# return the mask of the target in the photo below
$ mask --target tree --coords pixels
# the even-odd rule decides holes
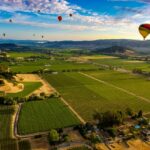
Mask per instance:
[[[132,117],[133,113],[132,109],[130,108],[126,108],[126,113],[127,115]]]
[[[138,113],[138,116],[136,117],[141,118],[143,115],[143,111],[141,109]]]
[[[59,135],[59,134],[56,130],[52,129],[49,134],[49,139],[50,143],[54,143],[58,142],[60,138]]]
[[[95,120],[98,120],[98,126],[101,128],[112,127],[113,125],[117,125],[123,122],[124,118],[124,117],[121,111],[117,112],[105,111],[107,112],[101,113],[96,112],[93,117],[94,117]]]

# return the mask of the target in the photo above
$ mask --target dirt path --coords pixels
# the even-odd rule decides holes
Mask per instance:
[[[97,81],[106,85],[117,89],[125,93],[133,96],[146,102],[150,103],[150,99],[148,99],[144,97],[137,95],[136,94],[125,89],[119,87],[107,82],[96,78],[90,75],[86,74],[82,72],[78,72],[81,74],[87,77]]]
[[[76,116],[83,124],[86,124],[85,120],[71,107],[63,97],[60,98],[65,105],[68,106],[68,107]]]
[[[76,116],[81,122],[81,123],[86,124],[85,120],[76,112],[66,100],[62,97],[60,97],[61,101],[67,106],[68,106],[68,107]],[[45,80],[43,79],[45,83],[49,85],[50,86],[52,90],[60,95],[60,93],[49,83]]]

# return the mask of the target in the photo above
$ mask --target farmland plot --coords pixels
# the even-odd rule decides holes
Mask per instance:
[[[79,73],[62,73],[55,75],[45,74],[44,77],[47,81],[59,91],[62,96],[85,120],[92,120],[92,117],[95,111],[122,110],[128,108],[126,107],[130,107],[136,110],[142,109],[146,112],[150,111],[150,104],[132,95],[126,93],[122,91],[107,85],[99,82],[83,75]],[[111,80],[111,76],[109,79]]]
[[[18,124],[18,132],[20,135],[24,135],[28,134],[41,132],[48,131],[51,129],[56,128],[60,128],[67,127],[79,124],[80,123],[78,119],[76,117],[68,108],[61,100],[55,98],[51,98],[51,99],[40,101],[32,102],[28,102],[24,104],[23,105],[20,114]]]
[[[1,106],[0,107],[0,150],[17,150],[17,144],[16,140],[12,138],[12,130],[13,130],[11,126],[12,118],[13,113],[14,115],[14,109],[13,107]]]

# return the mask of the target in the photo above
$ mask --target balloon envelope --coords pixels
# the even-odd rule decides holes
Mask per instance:
[[[62,16],[58,16],[58,20],[61,21],[62,21]]]
[[[71,17],[74,15],[70,14],[68,15]]]
[[[150,34],[150,24],[143,24],[139,26],[139,31],[141,35],[142,35],[144,39]]]
[[[12,19],[10,19],[9,22],[12,23]]]

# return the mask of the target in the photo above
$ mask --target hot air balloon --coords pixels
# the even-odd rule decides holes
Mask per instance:
[[[143,24],[139,26],[139,31],[141,35],[142,35],[144,39],[150,34],[150,24]]]
[[[42,37],[41,35],[42,39],[44,38],[43,34]]]
[[[74,14],[69,14],[70,17],[74,16],[72,15]]]
[[[9,22],[12,23],[12,19],[9,19]]]
[[[58,16],[58,21],[62,21],[62,16]]]
[[[3,34],[4,38],[6,35],[4,32]]]

